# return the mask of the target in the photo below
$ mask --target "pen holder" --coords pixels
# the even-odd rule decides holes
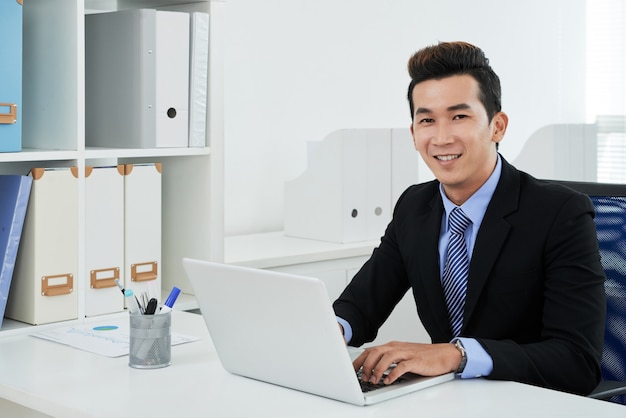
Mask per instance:
[[[130,329],[129,366],[135,368],[146,369],[168,367],[171,363],[171,311],[166,313],[153,315],[144,315],[136,313],[130,313]]]

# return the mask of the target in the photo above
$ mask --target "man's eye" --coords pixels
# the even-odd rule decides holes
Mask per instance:
[[[428,124],[434,122],[434,120],[430,118],[424,118],[419,121],[420,124]]]
[[[453,118],[453,120],[457,120],[466,118],[468,116],[466,115],[460,114],[462,115],[455,115]]]

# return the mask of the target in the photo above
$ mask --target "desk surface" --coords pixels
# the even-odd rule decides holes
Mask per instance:
[[[225,263],[258,268],[270,268],[282,266],[322,261],[351,257],[370,256],[374,248],[378,245],[380,241],[366,241],[343,244],[307,239],[285,236],[284,231],[225,237]]]
[[[438,417],[464,416],[491,417],[625,417],[626,410],[623,406],[511,382],[498,382],[483,380],[457,380],[372,406],[358,407],[229,374],[222,369],[201,316],[182,312],[175,312],[172,325],[175,332],[201,336],[201,341],[172,347],[172,366],[163,369],[139,370],[128,367],[128,357],[108,358],[26,335],[12,336],[0,339],[0,397],[40,412],[59,417],[137,417],[141,416],[206,417],[322,417],[326,418],[375,417],[392,413],[405,414],[420,411],[419,416]]]

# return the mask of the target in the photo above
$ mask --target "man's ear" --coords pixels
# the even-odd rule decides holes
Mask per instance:
[[[493,124],[493,133],[492,138],[493,142],[498,143],[504,138],[508,124],[508,116],[503,112],[498,112],[493,118],[492,122]]]

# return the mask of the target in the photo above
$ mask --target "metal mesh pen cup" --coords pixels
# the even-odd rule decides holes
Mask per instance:
[[[163,314],[152,315],[130,314],[130,332],[129,367],[144,369],[159,368],[171,365],[171,311]]]

